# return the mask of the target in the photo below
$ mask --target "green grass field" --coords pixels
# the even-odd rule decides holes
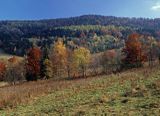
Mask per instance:
[[[1,116],[60,116],[58,115],[65,116],[84,116],[82,115],[91,116],[132,116],[160,116],[160,69],[155,68],[151,70],[149,69],[140,69],[127,71],[120,74],[96,77],[92,78],[83,79],[66,81],[66,86],[61,88],[62,84],[58,85],[60,89],[53,88],[46,94],[39,97],[35,97],[28,103],[18,105],[12,108],[5,108],[0,111]]]

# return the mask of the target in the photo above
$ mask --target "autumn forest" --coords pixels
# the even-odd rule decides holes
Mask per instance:
[[[0,48],[5,54],[9,54],[11,57],[0,58],[0,82],[6,84],[0,88],[0,92],[8,88],[16,87],[15,88],[14,92],[7,93],[1,92],[8,97],[2,97],[0,100],[0,109],[2,109],[2,114],[7,115],[7,111],[9,114],[14,111],[14,115],[25,115],[24,111],[20,112],[21,110],[18,106],[26,103],[29,101],[33,101],[33,105],[30,106],[34,108],[34,103],[40,108],[32,112],[35,115],[45,114],[52,115],[52,113],[56,115],[69,115],[68,112],[78,115],[91,115],[95,113],[105,115],[109,113],[114,114],[114,111],[117,115],[121,110],[121,114],[125,114],[124,110],[121,106],[125,108],[132,106],[134,109],[133,114],[141,114],[145,115],[147,111],[150,114],[154,113],[158,116],[160,105],[152,101],[149,101],[149,106],[138,106],[137,102],[140,97],[148,100],[153,99],[159,102],[158,95],[159,97],[159,77],[153,76],[159,72],[160,60],[160,19],[134,18],[125,18],[109,16],[93,15],[85,15],[83,16],[57,19],[21,21],[0,21]],[[84,103],[89,104],[86,109],[79,108],[80,111],[68,109],[75,106],[79,106],[83,107],[83,103],[79,104],[81,100],[75,101],[78,99],[82,99],[81,91],[83,93],[85,90],[89,92],[95,92],[95,94],[92,93],[84,95]],[[69,102],[65,101],[61,103],[62,107],[55,103],[57,99],[63,99],[61,95],[62,93]],[[94,100],[99,100],[94,104],[101,109],[97,110],[92,103],[93,101],[87,103],[87,97],[90,101],[92,96]],[[32,99],[43,95],[47,95],[39,102],[35,101]],[[45,100],[47,105],[48,104],[46,109],[41,106]],[[75,100],[69,99],[70,94],[74,94]],[[50,104],[48,99],[52,99],[54,103]],[[131,112],[132,109],[126,109],[127,113]],[[54,94],[55,90],[57,92],[63,91],[65,92]],[[76,88],[81,93],[75,93]],[[20,92],[22,88],[27,92]],[[151,107],[151,112],[146,108]],[[129,105],[130,101],[135,103]],[[49,106],[52,106],[51,109],[49,112]],[[144,112],[138,110],[142,108]],[[66,93],[67,90],[72,93]],[[25,110],[26,106],[21,109]],[[105,104],[108,107],[105,109]],[[53,97],[47,96],[48,95],[54,96]],[[135,101],[131,101],[135,98]]]
[[[92,15],[88,15],[79,17],[64,19],[47,20],[35,21],[4,21],[0,23],[1,26],[0,31],[1,48],[7,53],[13,54],[13,58],[8,59],[9,67],[11,63],[13,66],[8,68],[7,63],[1,62],[1,80],[12,81],[17,81],[25,79],[29,81],[32,80],[54,78],[71,78],[91,76],[100,74],[115,73],[124,70],[137,67],[141,67],[148,62],[148,65],[151,66],[155,65],[160,59],[160,51],[159,30],[157,26],[160,20],[156,19],[153,20],[149,19],[144,19],[136,18],[138,19],[126,18],[108,17]],[[8,71],[13,69],[18,66],[24,69],[22,72],[12,71]],[[22,56],[24,57],[23,61],[19,62],[16,56]],[[18,74],[10,74],[16,77],[8,77],[10,72],[16,73]]]

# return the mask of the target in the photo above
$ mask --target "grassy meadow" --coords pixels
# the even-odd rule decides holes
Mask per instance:
[[[106,116],[110,115],[119,116],[159,116],[160,114],[160,67],[156,67],[152,69],[145,68],[141,69],[135,69],[124,72],[120,74],[112,74],[107,76],[103,75],[101,76],[82,79],[69,80],[57,81],[50,81],[52,80],[34,82],[26,83],[14,86],[11,86],[0,88],[0,109],[1,107],[0,114],[2,116],[57,116],[61,115],[64,116],[78,116],[87,115],[85,116],[91,115],[100,116],[98,115]]]

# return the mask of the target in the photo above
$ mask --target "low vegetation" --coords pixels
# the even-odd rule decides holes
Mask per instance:
[[[158,116],[160,113],[160,104],[159,106],[160,98],[160,67],[156,67],[152,69],[148,68],[133,69],[119,74],[113,74],[106,76],[102,76],[91,78],[80,79],[76,80],[54,81],[45,81],[31,82],[13,86],[1,88],[0,91],[1,96],[0,101],[1,110],[0,113],[2,116],[5,115],[27,116],[34,115],[70,115],[122,115],[138,116],[142,115],[149,116],[154,115]]]

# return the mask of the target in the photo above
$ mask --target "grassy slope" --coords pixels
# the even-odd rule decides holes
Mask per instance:
[[[0,60],[2,61],[6,61],[10,58],[14,56],[13,55],[5,53],[4,50],[3,51],[0,47]],[[22,60],[24,58],[17,56],[18,59]]]
[[[4,59],[12,56],[13,55],[6,54],[1,48],[0,51],[0,56],[1,60],[3,57]]]
[[[142,69],[135,71],[128,71],[121,74],[106,76],[101,76],[104,78],[98,78],[100,77],[88,79],[74,80],[65,84],[69,84],[63,88],[59,89],[54,89],[47,95],[39,97],[32,102],[31,102],[26,105],[20,105],[15,108],[8,110],[7,109],[0,111],[0,114],[6,116],[4,115],[34,116],[36,115],[41,116],[45,116],[49,115],[53,116],[58,115],[64,115],[68,116],[73,115],[115,115],[120,115],[124,116],[131,115],[129,116],[135,115],[139,116],[144,115],[148,116],[155,115],[159,116],[160,114],[160,69],[148,70],[150,69]],[[62,86],[64,85],[59,85]]]

